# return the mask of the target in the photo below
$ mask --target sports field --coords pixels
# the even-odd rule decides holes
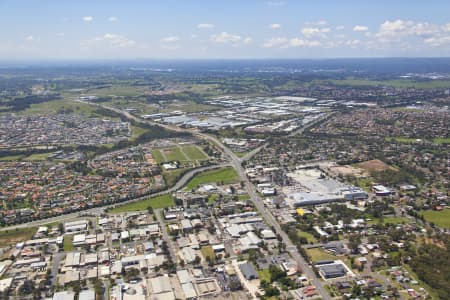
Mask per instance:
[[[446,209],[442,211],[435,211],[429,210],[425,211],[421,211],[420,214],[422,214],[427,222],[431,222],[440,227],[445,228],[450,228],[450,209]]]

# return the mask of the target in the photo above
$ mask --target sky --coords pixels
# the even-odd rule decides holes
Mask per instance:
[[[235,59],[290,58],[407,57],[450,57],[450,0],[235,0],[141,0],[75,0],[0,0],[0,60],[87,60],[110,59]]]

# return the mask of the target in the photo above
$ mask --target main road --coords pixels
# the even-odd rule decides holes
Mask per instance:
[[[175,126],[153,122],[148,120],[143,120],[136,117],[125,111],[107,106],[91,103],[87,103],[111,110],[137,122],[143,124],[145,123],[162,127],[169,130],[180,132],[188,132],[200,138],[207,140],[211,142],[221,149],[224,154],[229,158],[231,166],[235,169],[239,176],[241,181],[245,183],[246,190],[249,195],[251,200],[266,222],[273,227],[276,233],[281,237],[283,242],[286,246],[286,249],[296,262],[306,276],[316,288],[320,296],[325,300],[330,300],[332,299],[308,263],[299,253],[296,246],[292,242],[287,235],[281,228],[278,221],[274,217],[270,211],[266,209],[261,199],[257,193],[254,186],[249,180],[242,165],[243,159],[238,157],[236,154],[223,144],[220,140],[213,136],[190,129],[180,128]],[[248,159],[253,155],[257,153],[262,147],[259,147],[243,158]]]
[[[239,176],[241,181],[245,183],[246,190],[249,195],[251,200],[264,219],[275,231],[282,239],[283,243],[286,245],[286,249],[296,262],[306,276],[316,288],[320,296],[325,300],[331,300],[331,298],[325,289],[323,285],[304,258],[300,255],[296,247],[282,229],[279,224],[270,211],[266,209],[254,186],[249,180],[241,163],[248,159],[262,149],[263,146],[257,148],[242,158],[240,158],[220,141],[215,137],[198,131],[194,129],[187,129],[166,124],[162,124],[138,118],[126,111],[116,108],[95,103],[76,100],[78,101],[112,111],[122,115],[131,120],[137,123],[155,125],[172,131],[181,132],[187,132],[202,139],[207,140],[216,145],[229,159],[229,164],[225,164],[205,167],[193,170],[187,173],[172,187],[166,190],[151,195],[100,207],[84,210],[81,214],[98,214],[106,209],[118,205],[140,201],[152,197],[173,192],[184,186],[192,176],[199,172],[215,168],[231,165],[236,171]],[[2,228],[0,230],[7,230],[42,225],[55,222],[59,222],[81,216],[79,212],[31,222],[8,227]]]

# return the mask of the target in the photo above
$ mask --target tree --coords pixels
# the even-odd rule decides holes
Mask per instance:
[[[355,253],[357,252],[358,248],[358,247],[361,243],[361,237],[360,239],[359,235],[350,235],[349,240],[349,241],[348,245],[352,252]]]
[[[34,289],[34,285],[32,281],[30,280],[25,280],[23,284],[19,287],[19,294],[22,295],[27,295],[32,294]]]

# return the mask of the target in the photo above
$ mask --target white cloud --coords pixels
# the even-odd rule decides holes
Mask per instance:
[[[319,41],[315,40],[307,40],[296,38],[292,38],[290,41],[290,46],[297,47],[313,47],[320,46],[321,44]]]
[[[263,47],[268,48],[279,48],[300,47],[314,47],[321,46],[321,42],[316,40],[310,40],[297,38],[293,38],[289,39],[285,37],[276,37],[268,40],[263,44]]]
[[[446,32],[450,32],[450,23],[445,24],[443,27],[442,25],[442,30]]]
[[[433,47],[438,47],[450,44],[450,36],[441,36],[439,37],[434,37],[425,39],[424,42],[426,44]]]
[[[399,19],[394,21],[386,21],[380,25],[378,33],[377,32],[376,37],[383,41],[392,40],[398,39],[402,37],[413,36],[417,36],[429,38],[440,33],[439,26],[425,22],[423,23],[416,23],[412,21],[408,20],[401,20]]]
[[[113,47],[120,48],[128,48],[133,47],[136,43],[136,42],[121,35],[111,33],[107,33],[102,36],[97,37],[90,41],[87,42],[106,42],[113,46]]]
[[[289,40],[287,38],[283,37],[275,37],[277,38],[272,38],[266,41],[263,45],[263,47],[267,48],[280,47],[284,47],[288,44]]]
[[[275,24],[271,24],[268,26],[272,29],[277,30],[275,29],[280,29],[281,28],[281,24],[273,23]]]
[[[63,32],[58,32],[60,33],[56,33],[56,36],[60,37],[64,37],[65,35],[65,33]]]
[[[175,50],[180,48],[179,45],[171,44],[165,44],[161,45],[161,48],[167,50]]]
[[[178,42],[180,40],[179,37],[175,36],[167,36],[169,37],[165,37],[161,39],[161,42],[167,43],[171,43]]]
[[[367,26],[357,25],[353,27],[353,31],[361,32],[366,31],[369,29]]]
[[[108,19],[108,21],[113,22],[117,21],[118,19],[118,18],[114,16],[110,16]]]
[[[248,44],[252,42],[252,38],[250,37],[246,37],[243,41],[244,44]]]
[[[34,41],[35,40],[33,36],[31,35],[29,35],[25,37],[25,40],[28,42]]]
[[[341,25],[338,26],[337,25],[335,29],[339,31],[340,30],[344,30],[345,28],[345,26]]]
[[[92,20],[95,19],[91,16],[84,16],[83,19],[83,21],[88,22],[94,21]]]
[[[360,45],[361,41],[360,43],[360,40],[354,39],[356,40],[350,40],[346,41],[346,45],[351,47],[353,48],[359,45]]]
[[[211,29],[215,27],[215,25],[210,23],[201,23],[197,25],[197,28],[200,29]]]
[[[222,33],[218,34],[211,35],[210,40],[217,43],[230,43],[228,42],[235,43],[241,41],[242,37],[238,35],[234,35],[227,32],[220,32]]]
[[[303,35],[307,37],[318,36],[324,36],[324,34],[328,33],[332,30],[330,28],[326,27],[327,28],[311,27],[306,27],[301,29],[301,31]]]

